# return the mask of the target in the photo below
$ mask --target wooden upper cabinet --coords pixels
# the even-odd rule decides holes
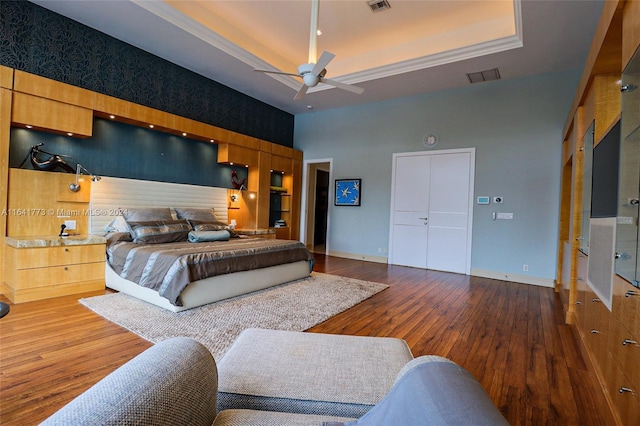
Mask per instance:
[[[59,133],[71,133],[75,137],[88,137],[92,135],[93,117],[93,111],[89,109],[35,96],[17,92],[14,92],[12,114],[12,124],[21,126],[30,125],[37,129]]]
[[[240,165],[251,166],[259,166],[259,158],[258,153],[259,151],[232,144],[225,143],[223,144],[219,144],[218,149],[218,163],[231,164],[231,163]]]
[[[271,160],[271,168],[273,171],[282,172],[289,174],[293,173],[293,163],[291,158],[282,157],[277,155],[272,155]]]

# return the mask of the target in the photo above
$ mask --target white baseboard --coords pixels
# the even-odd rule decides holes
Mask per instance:
[[[511,274],[495,271],[491,271],[476,269],[472,269],[470,275],[487,278],[514,282],[544,287],[555,288],[555,280],[525,275]],[[336,257],[380,263],[388,263],[388,258],[385,256],[374,256],[334,251],[329,250],[328,255]]]
[[[553,288],[555,287],[555,279],[550,279],[517,274],[510,274],[502,272],[473,269],[471,271],[471,275],[481,277],[493,279],[502,280],[526,284],[539,286]]]
[[[366,261],[378,263],[387,263],[389,259],[385,256],[374,256],[359,254],[348,253],[344,252],[332,251],[330,250],[328,254],[331,256],[350,259]]]

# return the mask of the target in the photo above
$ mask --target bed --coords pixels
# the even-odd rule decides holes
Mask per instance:
[[[300,241],[294,241],[253,238],[235,235],[226,222],[226,189],[105,177],[91,188],[90,219],[91,233],[107,235],[107,259],[105,273],[106,286],[174,312],[178,312],[310,276],[314,258]]]

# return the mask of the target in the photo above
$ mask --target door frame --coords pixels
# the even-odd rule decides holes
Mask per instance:
[[[467,229],[467,241],[465,266],[465,274],[470,275],[471,271],[472,232],[474,199],[475,165],[475,147],[467,148],[440,150],[394,153],[392,161],[392,173],[390,211],[389,234],[389,253],[387,261],[390,265],[393,257],[393,246],[391,243],[393,239],[394,210],[395,198],[395,191],[396,159],[398,157],[442,155],[466,153],[470,154],[469,181],[469,191]]]
[[[314,222],[309,220],[309,212],[311,203],[315,200],[315,184],[312,189],[310,186],[311,182],[310,175],[312,168],[314,173],[318,164],[328,164],[329,172],[329,184],[330,188],[333,178],[333,158],[326,158],[324,159],[303,160],[303,167],[302,186],[304,189],[302,192],[301,203],[300,228],[302,232],[300,234],[300,241],[307,246],[314,241],[308,241],[307,236],[309,232],[314,226]],[[329,190],[328,201],[325,249],[326,256],[330,251],[330,235],[331,211],[333,203],[333,191]]]

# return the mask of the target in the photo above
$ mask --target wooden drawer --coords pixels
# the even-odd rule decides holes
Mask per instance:
[[[637,318],[640,311],[640,289],[636,288],[620,277],[616,275],[614,279],[612,306],[616,319],[622,323],[626,329],[632,333],[636,337],[640,337],[640,319]]]
[[[636,378],[635,382],[640,382],[640,343],[619,321],[614,321],[614,325],[609,343],[611,354],[614,360],[619,367],[623,374],[630,378]]]
[[[98,262],[103,262],[105,259],[105,245],[100,244],[94,245],[75,245],[55,247],[20,248],[7,247],[7,253],[8,267],[18,269],[23,269],[75,264]]]
[[[640,392],[637,387],[637,384],[632,382],[629,377],[622,372],[618,367],[615,361],[610,356],[608,365],[607,382],[607,389],[614,409],[622,425],[637,425],[637,422],[640,417]]]
[[[587,287],[588,265],[588,257],[584,254],[580,252],[577,259],[576,295],[575,307],[576,321],[576,325],[584,332],[586,325],[586,315]]]
[[[608,343],[610,331],[610,322],[612,319],[612,315],[607,308],[593,292],[589,288],[586,293],[586,313],[584,334],[587,346],[595,358],[599,369],[602,372],[607,361],[608,347]]]
[[[17,291],[25,289],[87,281],[100,281],[104,282],[104,262],[97,262],[95,263],[90,263],[61,266],[55,266],[43,268],[22,269],[17,271],[15,281],[9,284]]]

